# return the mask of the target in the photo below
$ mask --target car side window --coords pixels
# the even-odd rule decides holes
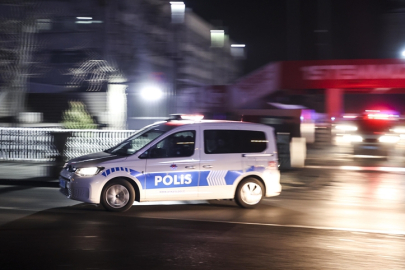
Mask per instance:
[[[238,153],[259,153],[264,151],[267,147],[267,142],[266,137],[264,132],[260,131],[238,130],[204,130],[204,149],[206,154],[215,154]]]
[[[236,131],[226,130],[205,130],[204,133],[204,139],[205,153],[208,154],[230,153],[234,153],[234,150],[236,142],[235,141],[235,137],[231,133]]]
[[[141,158],[161,158],[184,157],[188,157],[194,155],[195,143],[195,131],[182,131],[171,135],[162,140],[153,146],[148,150],[146,155],[142,155]]]

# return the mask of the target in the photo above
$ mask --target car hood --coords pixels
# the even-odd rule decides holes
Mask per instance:
[[[99,164],[103,162],[110,161],[116,159],[125,158],[125,157],[104,152],[97,152],[99,153],[95,153],[82,156],[73,159],[68,161],[68,163],[74,166],[79,166],[83,165],[90,166]]]

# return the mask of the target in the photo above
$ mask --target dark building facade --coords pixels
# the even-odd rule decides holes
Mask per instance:
[[[13,10],[20,21],[19,29],[30,27],[29,35],[23,30],[7,37],[15,44],[13,48],[19,48],[28,55],[29,59],[18,59],[14,62],[23,61],[26,68],[23,72],[17,64],[15,77],[21,77],[25,79],[19,87],[26,95],[23,100],[25,111],[39,111],[43,113],[43,120],[49,122],[60,121],[57,109],[64,110],[70,100],[79,100],[86,104],[87,109],[98,122],[115,129],[130,128],[137,128],[147,122],[139,120],[153,120],[178,111],[177,96],[187,89],[196,85],[228,84],[234,81],[240,74],[240,61],[231,56],[229,39],[224,36],[223,47],[211,47],[210,30],[215,28],[185,8],[182,23],[172,23],[172,10],[169,2],[158,0],[128,0],[112,1],[90,0],[44,0],[28,6],[25,2],[7,9]],[[6,79],[2,78],[1,92],[2,96],[2,117],[12,113],[15,92]],[[142,90],[152,86],[162,91],[162,98],[158,100],[142,100]],[[0,60],[4,63],[4,56]]]

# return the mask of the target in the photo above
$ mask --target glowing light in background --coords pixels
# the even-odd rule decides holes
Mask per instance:
[[[382,185],[378,187],[376,194],[378,199],[389,200],[398,200],[398,191],[394,186],[387,183],[383,183]]]
[[[231,47],[231,53],[233,57],[240,58],[244,58],[245,56],[245,49],[246,45],[244,44],[232,44]]]
[[[225,34],[224,30],[212,30],[210,31],[211,35],[211,46],[214,47],[223,47],[224,45],[225,38]]]
[[[396,127],[396,128],[389,130],[395,133],[400,133],[405,134],[405,127]]]
[[[355,126],[349,125],[336,125],[336,129],[338,130],[351,131],[356,131],[359,129]]]
[[[394,119],[399,117],[398,115],[388,114],[379,113],[377,114],[369,114],[367,115],[369,119],[378,119],[385,120]]]
[[[363,140],[362,136],[356,135],[350,135],[349,138],[351,142],[362,142]]]
[[[76,17],[77,21],[76,19],[75,23],[80,24],[88,24],[97,23],[101,23],[104,21],[97,20],[93,20],[93,17]]]
[[[145,100],[152,101],[161,99],[163,97],[163,93],[161,89],[155,86],[147,86],[141,90],[141,95]]]
[[[362,168],[358,166],[341,166],[340,168],[343,170],[355,171],[359,171],[363,169]]]
[[[385,136],[381,136],[378,140],[380,141],[378,142],[387,143],[396,143],[401,139],[397,136],[391,136],[383,135]]]
[[[170,2],[171,6],[171,9],[172,23],[182,23],[184,22],[185,10],[185,6],[184,2]]]

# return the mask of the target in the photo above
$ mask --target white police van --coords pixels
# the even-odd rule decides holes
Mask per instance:
[[[121,143],[103,152],[87,155],[68,161],[60,173],[59,182],[63,193],[73,200],[102,205],[109,211],[126,211],[132,206],[134,201],[201,200],[222,199],[234,199],[240,207],[249,208],[256,205],[265,197],[277,196],[281,193],[280,176],[273,128],[260,124],[232,121],[202,120],[202,116],[190,117],[183,116],[186,120],[170,120],[149,125]]]

